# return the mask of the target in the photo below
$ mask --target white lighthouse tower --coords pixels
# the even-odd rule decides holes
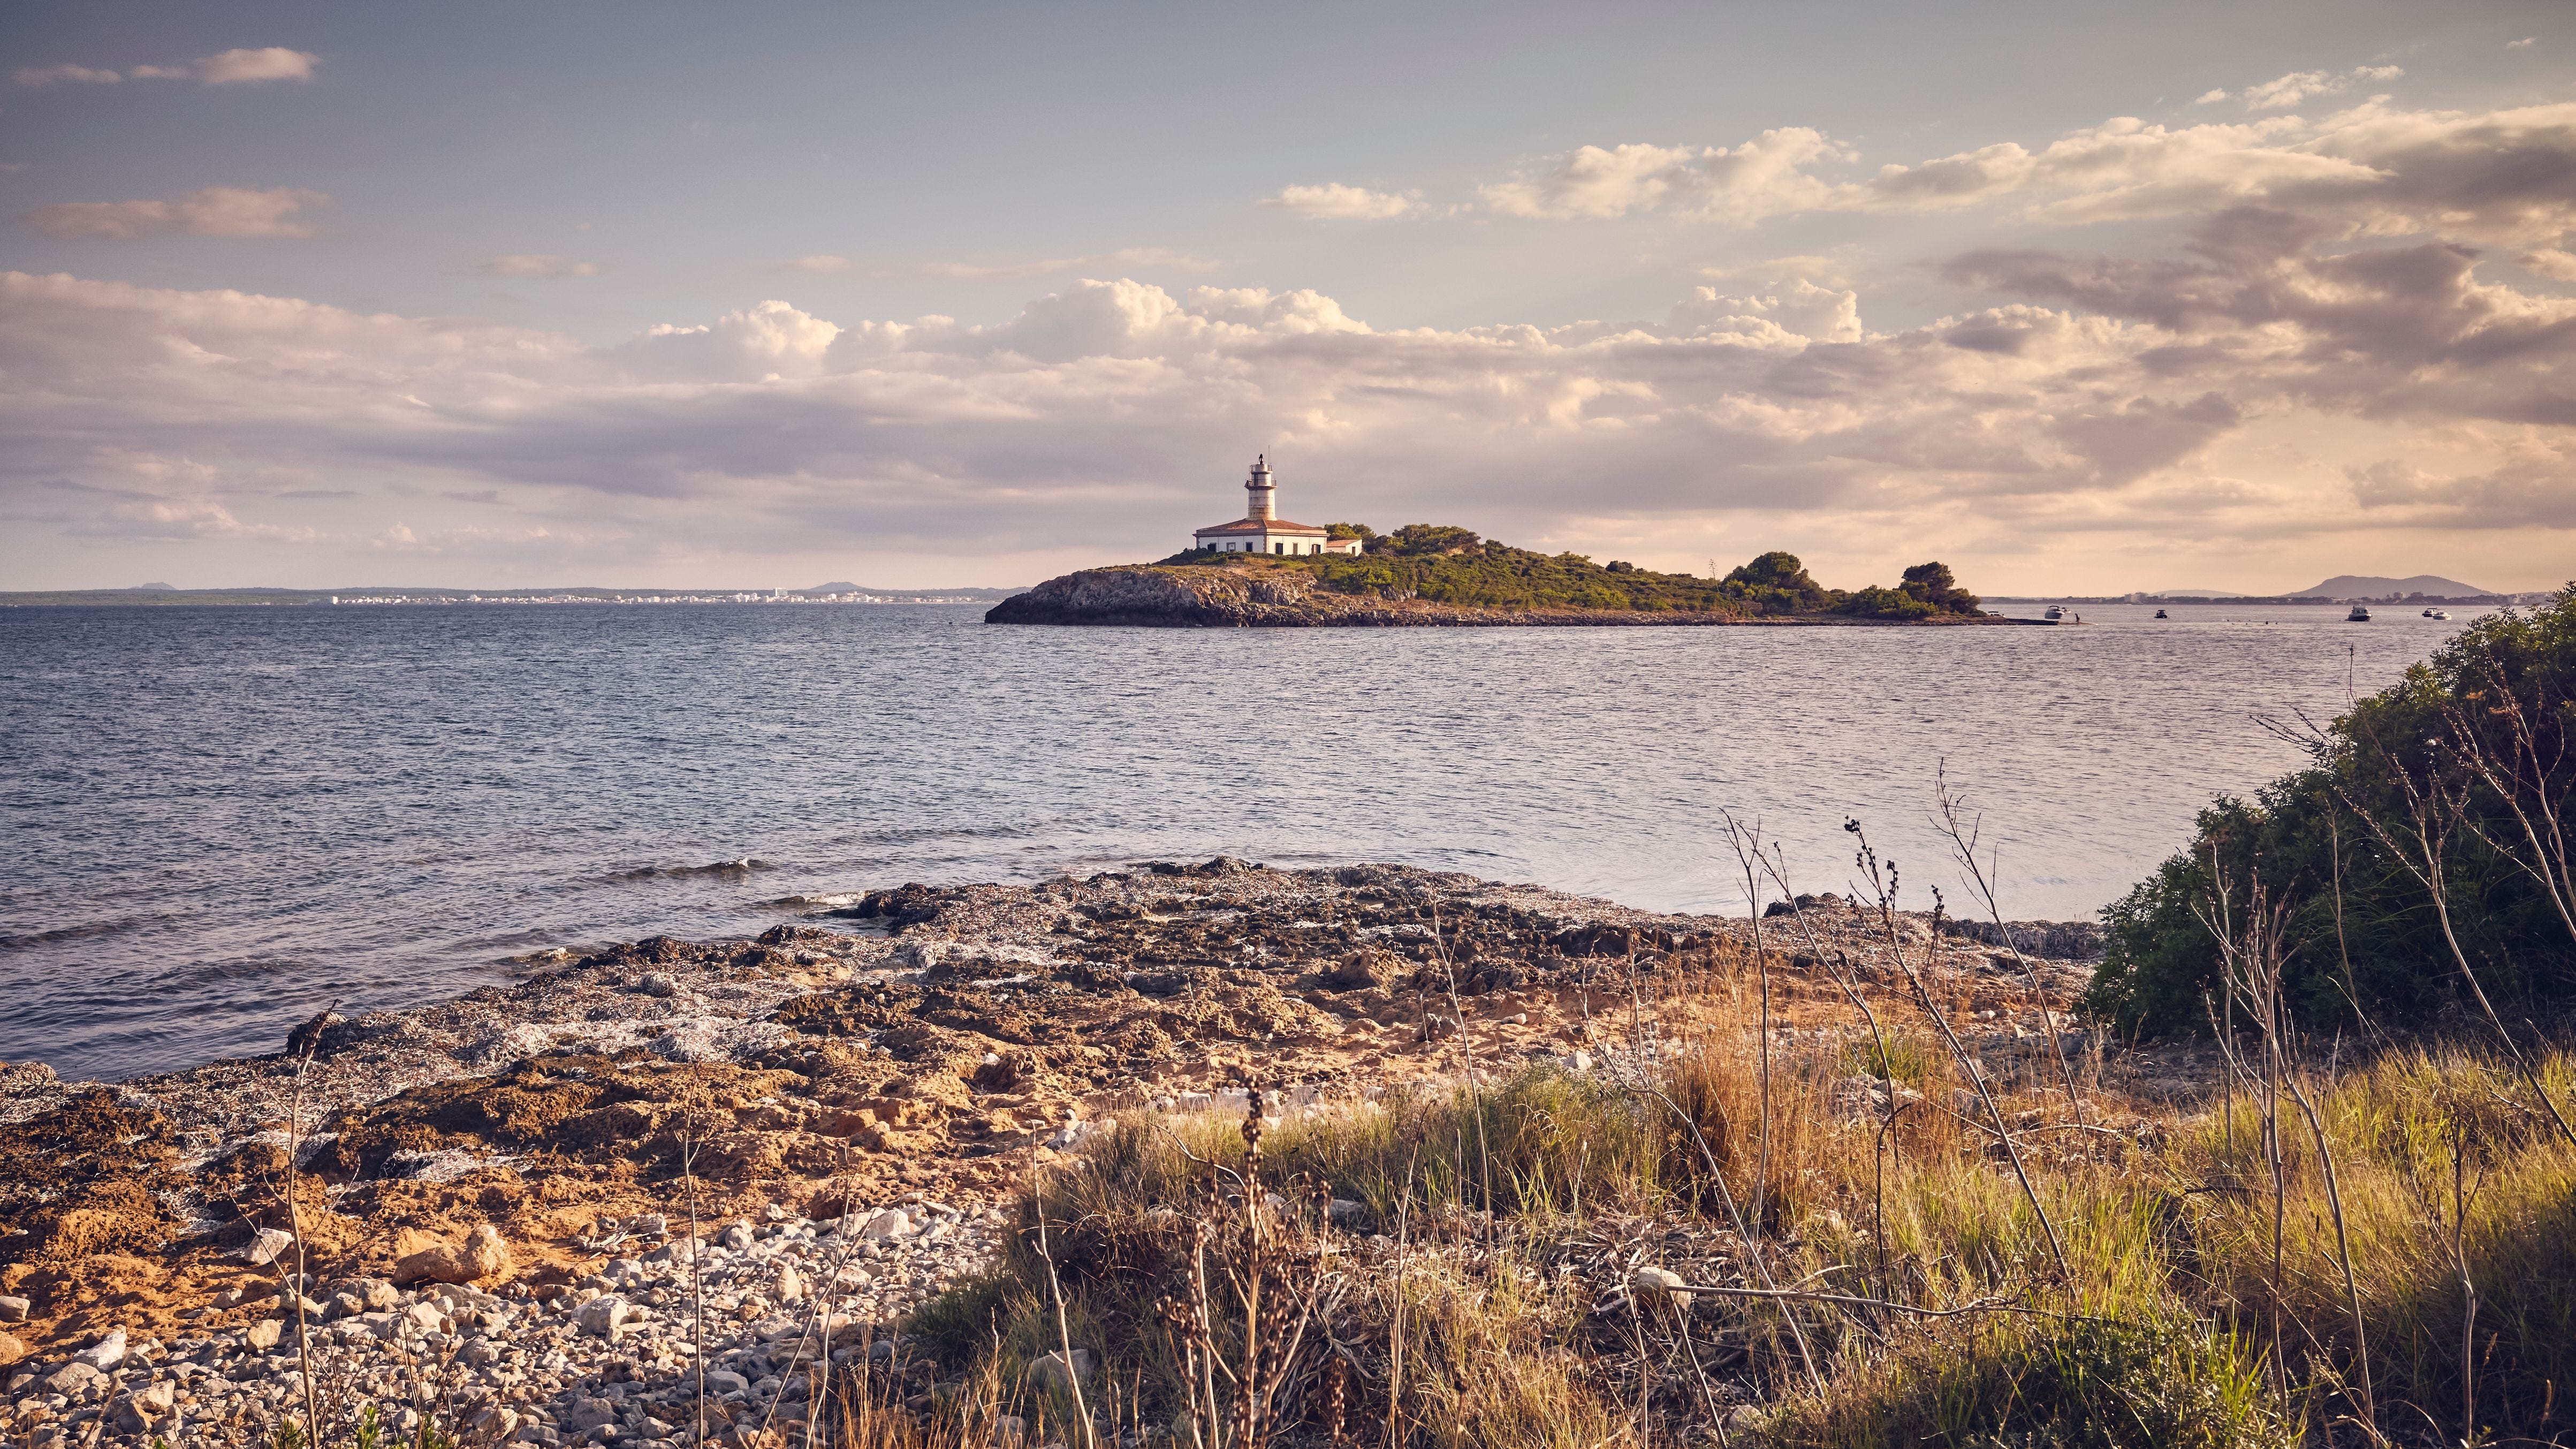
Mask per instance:
[[[1333,539],[1326,528],[1281,520],[1276,511],[1276,487],[1264,454],[1256,459],[1243,486],[1248,499],[1245,517],[1195,531],[1194,547],[1204,551],[1243,552],[1293,556],[1324,554],[1355,555],[1362,551],[1359,538]]]

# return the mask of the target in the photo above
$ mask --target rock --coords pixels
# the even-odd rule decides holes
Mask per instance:
[[[470,1366],[483,1367],[498,1361],[502,1351],[491,1340],[478,1338],[465,1346],[460,1355]]]
[[[717,1240],[718,1245],[728,1250],[739,1251],[749,1248],[753,1242],[752,1229],[748,1223],[737,1223],[727,1227]]]
[[[573,1315],[576,1326],[584,1332],[609,1339],[612,1343],[621,1340],[631,1308],[624,1299],[614,1295],[604,1295],[581,1305]]]
[[[711,1370],[705,1374],[706,1391],[711,1395],[718,1396],[747,1393],[750,1387],[749,1381],[741,1374],[727,1370]]]
[[[1070,1391],[1076,1380],[1087,1380],[1093,1375],[1094,1357],[1089,1349],[1076,1348],[1071,1351],[1070,1374],[1067,1369],[1066,1354],[1060,1350],[1029,1360],[1025,1368],[1026,1377],[1032,1388],[1042,1392],[1060,1389]]]
[[[422,1332],[443,1332],[447,1326],[445,1316],[434,1303],[417,1303],[402,1312],[401,1318]]]
[[[1366,1206],[1359,1201],[1344,1199],[1331,1199],[1328,1204],[1327,1214],[1330,1222],[1337,1226],[1352,1228],[1364,1224],[1368,1217]]]
[[[251,1325],[245,1330],[244,1341],[246,1346],[253,1350],[264,1352],[274,1348],[279,1342],[286,1322],[279,1318],[269,1318]]]
[[[679,985],[676,979],[666,973],[654,972],[643,975],[636,989],[643,994],[659,998],[667,998],[677,994]]]
[[[176,1406],[176,1384],[161,1379],[121,1397],[114,1416],[120,1428],[130,1433],[146,1431],[170,1417]]]
[[[253,1265],[266,1265],[276,1261],[295,1241],[292,1234],[276,1228],[264,1228],[257,1233],[243,1251],[243,1258]]]
[[[124,1329],[120,1327],[112,1329],[96,1343],[74,1355],[73,1361],[101,1371],[113,1368],[125,1359],[127,1352],[127,1336]]]
[[[435,1246],[401,1257],[396,1264],[394,1278],[397,1283],[432,1281],[449,1284],[465,1284],[506,1274],[513,1260],[506,1240],[490,1224],[479,1224],[470,1231],[463,1247]]]
[[[26,1357],[28,1351],[26,1345],[15,1336],[4,1331],[0,1331],[0,1367],[14,1364]]]
[[[308,1054],[321,1055],[325,1044],[325,1034],[333,1027],[344,1025],[347,1019],[335,1012],[325,1009],[294,1028],[286,1039],[285,1054],[292,1057],[300,1057]]]
[[[63,1365],[41,1381],[46,1392],[70,1397],[80,1395],[93,1384],[101,1381],[106,1377],[100,1370],[76,1359]]]
[[[575,1397],[560,1417],[560,1428],[577,1432],[584,1432],[618,1422],[617,1406],[607,1398]]]
[[[902,1209],[887,1209],[871,1217],[861,1231],[861,1237],[868,1240],[883,1241],[904,1237],[913,1231],[913,1226],[907,1214]]]
[[[368,1306],[364,1299],[352,1292],[342,1292],[333,1295],[325,1304],[324,1314],[327,1319],[336,1320],[357,1316],[367,1311]]]
[[[1686,1280],[1676,1273],[1664,1268],[1649,1265],[1637,1269],[1632,1280],[1632,1290],[1640,1304],[1661,1302],[1677,1310],[1688,1310],[1695,1296],[1684,1288]]]
[[[1327,988],[1340,991],[1364,990],[1380,986],[1384,979],[1375,961],[1364,953],[1346,958],[1334,966],[1324,978]]]
[[[31,1300],[22,1296],[0,1296],[0,1323],[15,1323],[27,1321],[32,1309]]]
[[[777,1293],[782,1302],[794,1302],[803,1299],[805,1291],[802,1278],[792,1263],[781,1267]]]
[[[382,1280],[368,1280],[362,1285],[360,1292],[366,1307],[373,1311],[385,1311],[398,1307],[401,1296],[392,1283]]]

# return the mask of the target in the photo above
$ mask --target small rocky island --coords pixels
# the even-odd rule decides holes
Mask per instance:
[[[1768,552],[1722,578],[1654,572],[1621,560],[1602,564],[1576,553],[1543,554],[1488,540],[1463,527],[1413,523],[1385,535],[1359,523],[1303,524],[1278,516],[1276,483],[1264,457],[1249,470],[1244,517],[1196,530],[1189,548],[1155,563],[1086,570],[1052,579],[989,610],[985,622],[1183,627],[1662,625],[1770,623],[1997,623],[1939,562],[1908,567],[1897,587],[1840,591],[1820,586],[1792,553]]]
[[[1547,555],[1484,540],[1464,528],[1417,524],[1380,536],[1355,525],[1333,524],[1365,544],[1358,554],[1268,555],[1193,549],[1153,563],[1085,570],[1049,580],[988,610],[989,623],[1181,627],[2018,624],[1984,612],[1978,597],[1958,587],[1948,567],[1935,561],[1906,569],[1899,585],[1846,591],[1823,588],[1792,553],[1768,552],[1721,578],[1653,572],[1619,560],[1602,565],[1576,554]]]

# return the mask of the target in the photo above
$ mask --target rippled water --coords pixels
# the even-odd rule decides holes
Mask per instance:
[[[2339,610],[2194,608],[2158,624],[2145,609],[2089,608],[2084,629],[1108,630],[982,626],[979,609],[935,606],[0,610],[0,806],[11,849],[0,883],[0,1059],[45,1058],[63,1072],[117,1077],[275,1046],[291,1023],[332,998],[359,1007],[434,999],[499,977],[508,957],[561,943],[756,931],[783,915],[776,898],[919,881],[1024,880],[1151,857],[1235,856],[1283,864],[1383,858],[1542,883],[1664,909],[1741,911],[1718,821],[1727,807],[1783,836],[1803,887],[1840,890],[1849,876],[1845,814],[1861,816],[1914,888],[1956,884],[1925,824],[1936,761],[1986,809],[2014,915],[2069,918],[2099,908],[2185,839],[2193,811],[2215,791],[2247,789],[2296,761],[2250,717],[2296,706],[2322,712],[2386,682],[2467,619],[2344,625]]]

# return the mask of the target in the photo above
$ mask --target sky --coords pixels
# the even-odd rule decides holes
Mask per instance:
[[[2576,12],[2562,3],[1475,5],[246,4],[15,6],[0,14],[0,589],[362,585],[726,587],[1021,585],[1074,568],[1160,557],[1241,510],[1245,467],[1267,453],[1292,520],[1461,524],[1513,544],[1700,574],[1786,547],[1828,584],[1854,588],[1936,557],[1986,594],[2299,589],[2331,574],[2438,574],[2505,591],[2576,578]]]

